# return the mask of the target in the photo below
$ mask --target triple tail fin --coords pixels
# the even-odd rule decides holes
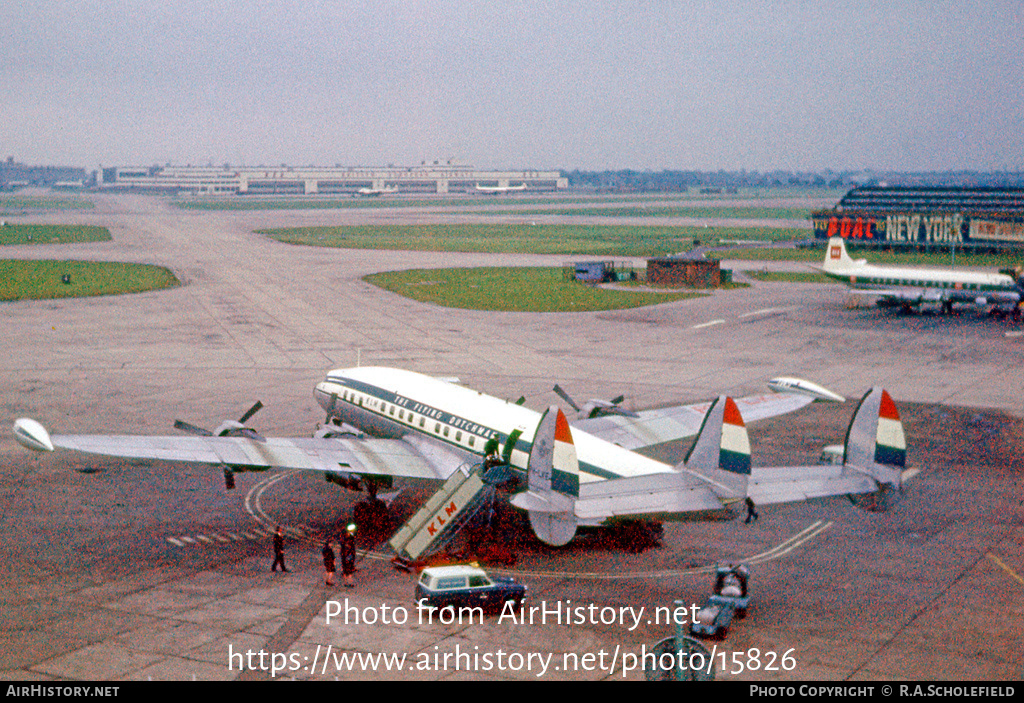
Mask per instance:
[[[680,467],[698,475],[708,483],[717,497],[725,503],[744,499],[747,495],[747,484],[751,471],[750,445],[744,422],[736,403],[729,396],[720,396],[712,404],[705,416],[697,438]]]
[[[528,511],[531,525],[537,537],[550,546],[562,546],[570,541],[576,532],[575,502],[579,495],[579,464],[568,421],[562,411],[556,406],[551,406],[543,415],[534,436],[527,469],[528,477],[528,489],[512,497],[510,502],[517,507]]]

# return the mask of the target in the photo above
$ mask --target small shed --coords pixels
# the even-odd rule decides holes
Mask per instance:
[[[722,273],[720,267],[720,261],[716,259],[691,259],[675,257],[648,258],[647,265],[647,282],[653,285],[676,286],[685,286],[697,288],[710,288],[722,286]]]

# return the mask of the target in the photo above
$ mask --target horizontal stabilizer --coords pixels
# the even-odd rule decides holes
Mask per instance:
[[[573,511],[574,501],[570,498],[557,493],[551,492],[544,493],[528,490],[516,494],[510,498],[511,504],[520,509],[547,513],[566,512]]]
[[[576,503],[576,514],[582,520],[593,522],[613,517],[645,516],[662,519],[697,511],[714,511],[722,508],[722,502],[706,482],[690,473],[668,472],[641,476],[586,483],[581,486],[581,494]]]
[[[880,388],[873,388],[862,398],[847,430],[843,465],[822,464],[811,466],[764,468],[753,469],[748,488],[749,495],[758,505],[788,502],[840,495],[857,495],[886,492],[889,488],[900,489],[902,480],[901,474],[906,461],[906,443],[902,425],[896,406],[887,392]]]

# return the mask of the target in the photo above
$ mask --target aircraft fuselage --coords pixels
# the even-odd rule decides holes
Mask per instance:
[[[842,282],[857,290],[878,291],[879,295],[887,296],[907,305],[916,305],[922,303],[951,303],[955,301],[999,305],[1016,304],[1022,300],[1021,285],[1010,276],[1000,273],[987,273],[929,267],[914,268],[868,264],[864,259],[853,260],[847,255],[844,242],[834,237],[829,243],[822,271],[829,277]]]
[[[496,438],[503,452],[510,435],[516,431],[521,433],[511,454],[511,463],[525,470],[533,437],[541,415],[534,410],[458,385],[409,371],[377,367],[332,370],[315,388],[314,397],[330,416],[374,436],[389,438],[401,438],[411,434],[423,435],[468,455],[482,456],[488,441]],[[581,482],[673,471],[672,467],[578,430],[573,429],[573,439],[578,454]]]

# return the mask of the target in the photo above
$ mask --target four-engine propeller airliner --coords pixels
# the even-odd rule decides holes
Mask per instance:
[[[944,311],[951,312],[954,302],[966,302],[981,306],[991,305],[1001,311],[1019,313],[1019,305],[1024,295],[1024,278],[1015,281],[1013,277],[1002,273],[983,273],[949,269],[884,266],[868,264],[865,259],[854,260],[848,255],[843,238],[835,236],[829,240],[822,270],[828,276],[846,283],[858,294],[878,296],[880,304],[899,305],[909,309],[928,303],[941,304]]]
[[[803,383],[820,398],[831,392],[798,379],[775,379],[789,392],[734,399],[723,396],[710,403],[636,412],[596,412],[569,424],[560,411],[541,414],[519,404],[415,372],[379,367],[332,370],[315,388],[314,397],[327,413],[327,421],[312,438],[268,438],[243,425],[256,407],[239,422],[227,421],[213,433],[181,422],[176,425],[193,436],[50,435],[37,421],[21,418],[13,426],[18,442],[36,451],[52,451],[57,447],[110,456],[196,462],[223,466],[231,487],[231,473],[275,467],[321,471],[332,482],[375,495],[378,488],[391,485],[394,478],[448,479],[462,467],[485,464],[483,457],[501,455],[513,473],[528,479],[510,503],[528,512],[537,537],[555,547],[569,542],[579,526],[601,526],[616,518],[641,517],[669,519],[697,511],[715,510],[748,497],[763,505],[833,495],[871,493],[900,485],[906,446],[897,410],[887,392],[875,388],[862,399],[846,435],[845,464],[751,470],[749,445],[744,422],[791,412],[813,401],[812,395],[796,392]],[[632,450],[698,434],[686,460],[675,466],[656,461]]]

